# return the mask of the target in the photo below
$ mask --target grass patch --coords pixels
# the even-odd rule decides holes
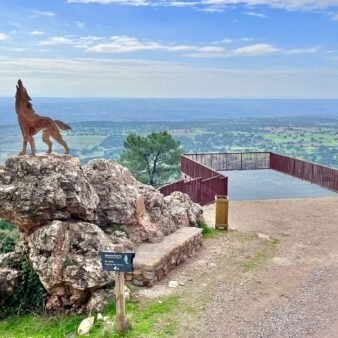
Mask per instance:
[[[128,338],[155,337],[172,337],[176,331],[176,322],[167,316],[178,306],[179,301],[177,296],[171,296],[158,301],[142,305],[137,302],[127,303],[127,315],[132,325],[132,329],[123,334],[118,334],[112,328],[106,329],[102,321],[96,321],[88,337],[99,338],[107,337],[116,338],[124,337]],[[77,329],[80,323],[87,315],[63,315],[53,316],[30,314],[31,315],[17,316],[9,318],[0,322],[0,337],[5,338],[24,338],[28,337],[45,338],[59,338],[74,334],[76,335]],[[115,304],[111,303],[102,313],[106,316],[110,316],[113,320],[116,313]]]
[[[267,241],[267,245],[265,248],[255,252],[255,254],[243,264],[244,271],[247,272],[254,270],[264,265],[274,254],[277,249],[279,242],[277,239],[270,239],[272,240]]]
[[[214,228],[209,227],[206,223],[202,222],[199,222],[198,225],[198,227],[202,229],[202,234],[204,238],[212,238],[217,237],[225,233],[226,232],[222,230],[218,230]]]
[[[266,250],[262,250],[255,252],[254,256],[247,260],[243,265],[245,272],[251,271],[264,264],[268,259],[269,258],[268,253]]]

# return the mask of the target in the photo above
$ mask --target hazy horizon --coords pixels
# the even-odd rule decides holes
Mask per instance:
[[[333,118],[338,118],[338,99],[255,99],[251,98],[243,99],[214,99],[152,98],[40,98],[36,97],[33,101],[33,106],[36,112],[41,115],[70,122],[113,121],[181,121],[216,120],[240,118],[286,118],[290,116],[302,116],[306,117],[317,116]],[[14,98],[0,98],[0,125],[8,125],[17,124],[17,115],[14,109]]]

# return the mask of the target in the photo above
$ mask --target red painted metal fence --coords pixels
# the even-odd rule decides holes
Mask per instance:
[[[228,178],[214,170],[183,155],[181,157],[181,171],[184,179],[164,186],[159,189],[160,192],[166,196],[170,194],[174,191],[180,191],[189,195],[194,202],[204,205],[214,201],[216,195],[228,195]]]
[[[309,162],[274,153],[270,153],[270,168],[275,170],[307,181],[321,186],[332,190],[338,192],[338,170],[336,169]]]
[[[199,203],[201,203],[201,183],[202,179],[201,178],[197,178],[189,181],[181,180],[171,183],[160,188],[159,190],[163,195],[167,196],[171,194],[172,192],[179,191],[188,194],[194,202]]]
[[[313,163],[270,152],[255,152],[251,153],[214,153],[186,154],[181,156],[181,170],[183,179],[164,186],[158,190],[166,196],[175,191],[180,191],[189,195],[194,202],[204,205],[214,201],[216,195],[228,195],[228,178],[217,171],[236,170],[271,169],[290,175],[338,192],[338,170]]]
[[[239,170],[270,169],[270,152],[250,152],[248,153],[209,153],[189,154],[185,154],[184,156],[212,169],[218,171]]]

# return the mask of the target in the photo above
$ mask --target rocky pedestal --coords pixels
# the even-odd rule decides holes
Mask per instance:
[[[16,225],[23,231],[28,231],[49,223],[54,220],[61,220],[76,219],[89,222],[97,220],[96,212],[99,201],[97,194],[85,176],[79,160],[68,156],[44,155],[46,156],[28,157],[24,156],[9,158],[6,162],[5,166],[0,166],[0,218],[4,219]]]
[[[139,183],[127,169],[115,162],[106,160],[95,160],[82,167],[80,161],[69,156],[42,155],[34,157],[22,156],[8,159],[5,165],[0,167],[0,218],[15,224],[21,232],[33,267],[49,295],[46,307],[52,310],[69,310],[76,311],[86,309],[89,304],[96,304],[98,295],[108,294],[113,282],[113,274],[102,271],[99,252],[105,250],[114,250],[114,244],[123,244],[126,248],[133,249],[145,242],[159,243],[167,236],[184,227],[196,226],[198,221],[202,220],[202,210],[200,206],[192,202],[187,195],[177,192],[165,197],[152,187]],[[16,280],[15,270],[8,272],[9,279],[0,275],[8,290],[15,286]]]

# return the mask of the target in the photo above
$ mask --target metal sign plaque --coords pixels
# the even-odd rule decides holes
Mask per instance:
[[[105,251],[107,252],[100,252],[102,266],[104,271],[126,272],[132,272],[133,270],[133,260],[135,256],[135,253],[129,252],[124,253],[116,252],[111,252]]]

